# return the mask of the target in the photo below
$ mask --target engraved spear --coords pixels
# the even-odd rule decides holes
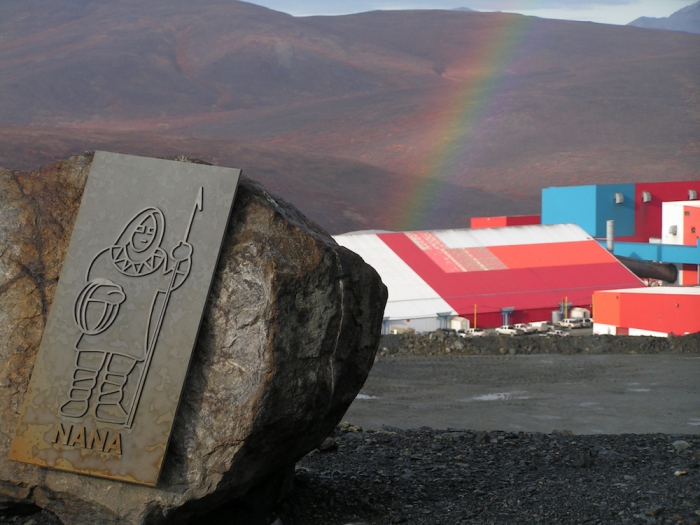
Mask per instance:
[[[152,338],[148,344],[147,350],[144,362],[144,367],[140,374],[135,395],[132,401],[125,428],[131,428],[140,399],[153,355],[171,295],[175,287],[175,283],[182,260],[177,262],[172,270],[173,273],[164,298]],[[187,228],[184,234],[181,244],[189,246],[188,239],[196,212],[203,210],[203,187],[200,186],[188,224]],[[149,321],[146,330],[146,338],[150,330],[151,316],[149,316]]]

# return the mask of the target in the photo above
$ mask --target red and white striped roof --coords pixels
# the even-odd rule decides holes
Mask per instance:
[[[565,298],[576,305],[590,305],[593,291],[602,289],[640,287],[643,283],[581,228],[573,224],[519,226],[488,229],[462,229],[393,233],[353,233],[334,236],[337,243],[359,254],[365,261],[376,269],[389,290],[389,299],[384,316],[395,319],[435,317],[437,312],[450,312],[454,315],[469,315],[477,304],[480,312],[500,312],[501,308],[513,307],[517,310],[553,308]]]

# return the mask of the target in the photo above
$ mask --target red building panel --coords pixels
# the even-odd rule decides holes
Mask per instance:
[[[689,200],[689,190],[695,190],[700,197],[700,181],[683,181],[679,182],[635,183],[635,238],[641,239],[646,243],[650,237],[661,238],[662,212],[662,202],[684,201]],[[649,202],[643,202],[643,192],[648,192],[651,199]]]
[[[620,327],[620,293],[614,292],[606,292],[596,291],[593,296],[593,306],[592,315],[596,322],[607,325]]]
[[[698,265],[694,264],[681,264],[679,270],[679,283],[685,286],[695,286],[700,284],[700,276],[698,270]]]
[[[526,322],[530,320],[544,320],[551,316],[550,312],[565,298],[575,306],[590,307],[593,292],[601,289],[639,287],[642,283],[620,263],[607,257],[604,262],[590,262],[586,259],[576,260],[576,264],[562,264],[558,266],[539,266],[476,272],[447,272],[431,256],[412,241],[405,233],[378,234],[385,243],[460,315],[473,316],[474,304],[483,316],[480,326],[496,326],[501,324],[500,313],[502,308],[511,307],[516,308],[511,322]],[[527,252],[531,250],[531,245],[510,248],[519,248]],[[598,250],[605,251],[596,245]]]
[[[601,247],[596,240],[561,243],[550,243],[525,245],[493,246],[488,249],[510,269],[557,266],[577,265],[584,261],[588,264],[602,264],[616,261],[611,254]]]
[[[541,215],[524,215],[522,216],[505,216],[483,217],[475,217],[471,218],[470,225],[472,229],[493,228],[511,226],[533,225],[537,225],[541,224]]]
[[[635,328],[666,333],[683,334],[687,332],[695,332],[700,331],[700,296],[687,295],[652,294],[622,293],[620,301],[620,326],[628,328]]]
[[[683,244],[689,246],[696,246],[700,237],[700,207],[694,206],[684,206],[683,231]]]

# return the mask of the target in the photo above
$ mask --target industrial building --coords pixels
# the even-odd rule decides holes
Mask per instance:
[[[468,320],[472,326],[485,328],[514,323],[550,320],[557,309],[565,314],[569,308],[580,307],[592,310],[597,333],[661,335],[700,331],[700,327],[684,313],[700,311],[699,288],[638,288],[644,284],[665,284],[648,277],[645,283],[627,269],[626,264],[641,276],[643,271],[659,272],[663,279],[682,285],[700,285],[700,181],[595,185],[545,188],[542,192],[542,215],[489,217],[474,217],[471,223],[472,228],[421,232],[361,232],[334,236],[337,242],[359,254],[376,269],[389,289],[389,299],[386,307],[384,329],[427,331],[450,326],[450,321],[459,318]],[[606,235],[614,224],[612,253],[604,247]]]
[[[590,185],[546,188],[542,190],[542,204],[541,224],[576,223],[594,238],[606,238],[606,221],[615,220],[615,239],[626,242],[658,242],[662,236],[662,211],[664,203],[696,200],[700,194],[700,181],[683,181],[679,182],[669,182],[622,184]]]
[[[377,270],[390,292],[385,312],[385,333],[391,327],[412,328],[418,331],[426,331],[448,326],[451,318],[458,315],[471,321],[472,326],[491,327],[512,323],[551,320],[552,312],[560,308],[583,307],[590,309],[593,292],[598,290],[635,288],[644,284],[593,238],[575,224],[514,226],[499,228],[442,230],[418,232],[382,233],[359,232],[335,236],[337,243],[357,253]]]
[[[594,185],[545,188],[542,192],[541,224],[575,223],[602,243],[612,245],[612,253],[641,276],[646,274],[648,287],[636,289],[604,290],[596,291],[593,296],[594,333],[624,335],[647,335],[662,336],[700,331],[700,287],[700,213],[700,181],[681,181],[649,183]],[[531,217],[478,218],[477,224],[497,223],[502,224],[531,220]]]
[[[677,269],[677,280],[672,284],[689,285],[700,285],[700,246],[697,241],[700,236],[700,181],[681,181],[675,182],[595,185],[547,188],[542,190],[542,224],[576,223],[592,236],[599,239],[606,238],[608,220],[613,222],[614,243],[613,253],[618,256],[641,260],[673,264]]]
[[[591,236],[597,238],[606,238],[606,220],[615,220],[615,236],[633,236],[635,229],[635,184],[610,184],[608,185],[593,185],[546,188],[542,190],[542,205],[541,224],[550,224],[573,223],[578,225]]]
[[[700,287],[644,287],[644,288],[598,291],[594,293],[593,300],[595,316],[594,333],[616,335],[645,335],[666,337],[670,334],[681,335],[700,331]]]

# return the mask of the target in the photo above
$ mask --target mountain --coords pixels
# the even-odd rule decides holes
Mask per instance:
[[[152,156],[190,155],[221,165],[238,167],[287,199],[332,233],[361,229],[446,228],[468,226],[471,216],[538,213],[540,189],[549,185],[695,179],[700,172],[700,35],[597,24],[549,20],[510,14],[451,11],[379,11],[346,16],[297,18],[237,0],[149,0],[27,0],[0,3],[0,167],[29,169],[83,150],[98,149]]]
[[[668,17],[659,18],[641,17],[636,19],[627,25],[643,28],[654,29],[661,29],[700,34],[700,1],[679,10]]]

